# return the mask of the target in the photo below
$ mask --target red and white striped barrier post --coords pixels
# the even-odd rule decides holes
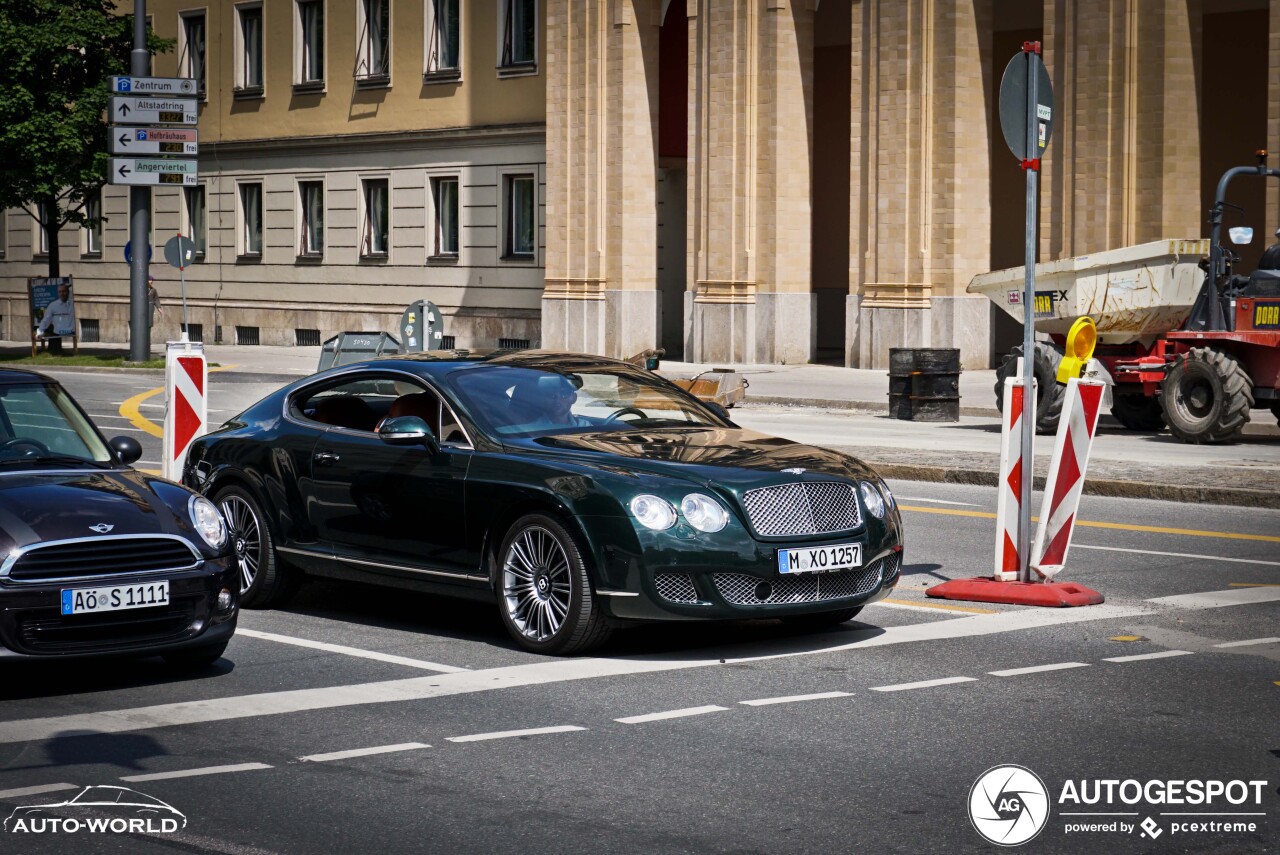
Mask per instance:
[[[165,392],[166,407],[162,441],[162,476],[173,481],[180,481],[187,451],[192,441],[207,431],[207,363],[201,342],[178,341],[168,342],[166,351]]]
[[[1036,536],[1032,554],[1031,567],[1042,577],[1050,579],[1063,568],[1072,534],[1090,452],[1098,421],[1105,383],[1071,378],[1067,385],[1060,425],[1046,483]]]
[[[1025,396],[1022,362],[1019,358],[1016,373],[1007,378],[1003,390],[1000,473],[997,484],[998,492],[994,579],[998,581],[1017,580],[1021,564],[1018,548],[1022,498],[1022,447],[1021,442],[1022,418],[1035,422],[1036,395]]]

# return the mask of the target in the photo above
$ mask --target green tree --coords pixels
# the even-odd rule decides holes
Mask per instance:
[[[0,92],[0,207],[21,207],[42,224],[48,242],[48,275],[59,276],[58,231],[66,224],[92,226],[98,223],[86,216],[85,201],[98,193],[105,182],[108,156],[106,113],[108,105],[108,76],[128,74],[133,38],[133,15],[118,14],[112,0],[0,0],[0,69],[4,69]],[[148,30],[148,46],[153,52],[169,50],[174,41],[160,39]]]

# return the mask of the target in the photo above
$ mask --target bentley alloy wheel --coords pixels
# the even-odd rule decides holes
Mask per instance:
[[[501,548],[498,581],[500,588],[500,607],[504,621],[515,640],[527,649],[542,653],[580,653],[603,642],[611,631],[595,601],[582,555],[574,538],[557,520],[539,513],[521,518],[510,530]]]
[[[294,586],[290,571],[276,557],[274,543],[261,508],[253,497],[240,487],[228,487],[218,492],[215,501],[228,525],[234,548],[234,559],[240,572],[241,607],[262,608],[279,604],[292,594]]]

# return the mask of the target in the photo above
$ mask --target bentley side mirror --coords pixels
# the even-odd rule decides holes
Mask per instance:
[[[108,444],[117,461],[125,465],[129,465],[139,460],[142,455],[142,448],[139,442],[134,438],[122,435],[111,439]]]
[[[385,419],[378,428],[378,436],[385,443],[392,445],[424,445],[432,455],[439,453],[440,447],[438,440],[425,421],[417,416],[402,416]]]

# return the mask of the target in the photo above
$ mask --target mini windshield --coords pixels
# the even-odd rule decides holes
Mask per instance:
[[[613,431],[667,427],[723,426],[723,421],[701,403],[661,380],[644,372],[607,368],[566,372],[510,366],[485,365],[451,373],[446,380],[470,412],[498,437],[534,437],[575,432]]]
[[[36,464],[48,463],[73,464],[78,462],[104,464],[112,461],[109,450],[95,430],[66,393],[57,385],[33,382],[13,385],[0,386],[0,464],[9,468],[25,463]]]

